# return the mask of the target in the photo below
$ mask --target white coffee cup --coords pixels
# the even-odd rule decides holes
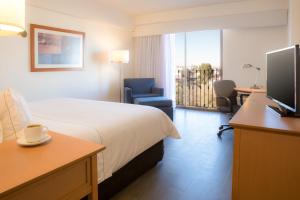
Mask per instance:
[[[46,135],[48,131],[48,128],[40,124],[30,124],[32,125],[28,125],[24,130],[24,132],[25,140],[29,143],[34,143],[39,141],[43,139]]]

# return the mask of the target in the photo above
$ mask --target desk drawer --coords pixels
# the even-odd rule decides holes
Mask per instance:
[[[8,195],[3,198],[3,200],[38,200],[42,200],[71,199],[79,199],[87,194],[91,192],[91,159],[89,158],[75,163],[67,167],[58,170],[47,176],[30,183],[29,183]]]

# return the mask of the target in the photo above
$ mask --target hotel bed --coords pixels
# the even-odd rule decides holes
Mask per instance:
[[[170,136],[176,139],[180,137],[175,127],[167,115],[158,109],[153,107],[135,105],[109,102],[66,98],[64,99],[55,99],[29,103],[30,109],[32,113],[33,122],[37,122],[46,125],[49,129],[57,132],[106,145],[106,150],[98,155],[98,183],[102,184],[101,190],[100,194],[105,195],[107,198],[113,194],[106,194],[105,189],[111,193],[118,191],[122,187],[117,184],[124,186],[137,176],[133,174],[131,178],[126,176],[136,172],[133,171],[140,171],[139,174],[162,159],[163,151],[163,138]],[[144,160],[146,165],[148,161],[154,161],[143,169],[135,170]]]

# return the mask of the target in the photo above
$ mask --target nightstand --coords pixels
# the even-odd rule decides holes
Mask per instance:
[[[105,149],[104,146],[72,137],[52,132],[49,132],[53,139],[45,144],[34,147],[22,147],[17,144],[15,140],[5,142],[0,145],[0,200],[17,200],[25,199],[36,200],[75,199],[79,199],[87,195],[93,200],[98,199],[97,168],[97,153]]]

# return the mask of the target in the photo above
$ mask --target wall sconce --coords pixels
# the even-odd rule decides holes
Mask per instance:
[[[0,36],[15,35],[22,35],[20,36],[25,37],[27,36],[27,32],[25,30],[25,0],[0,0]]]
[[[123,71],[122,64],[128,64],[129,62],[129,50],[114,50],[113,52],[112,50],[110,57],[110,61],[111,63],[115,63],[120,64],[120,72],[119,76],[120,84],[120,102],[122,102],[122,97],[123,75]]]

